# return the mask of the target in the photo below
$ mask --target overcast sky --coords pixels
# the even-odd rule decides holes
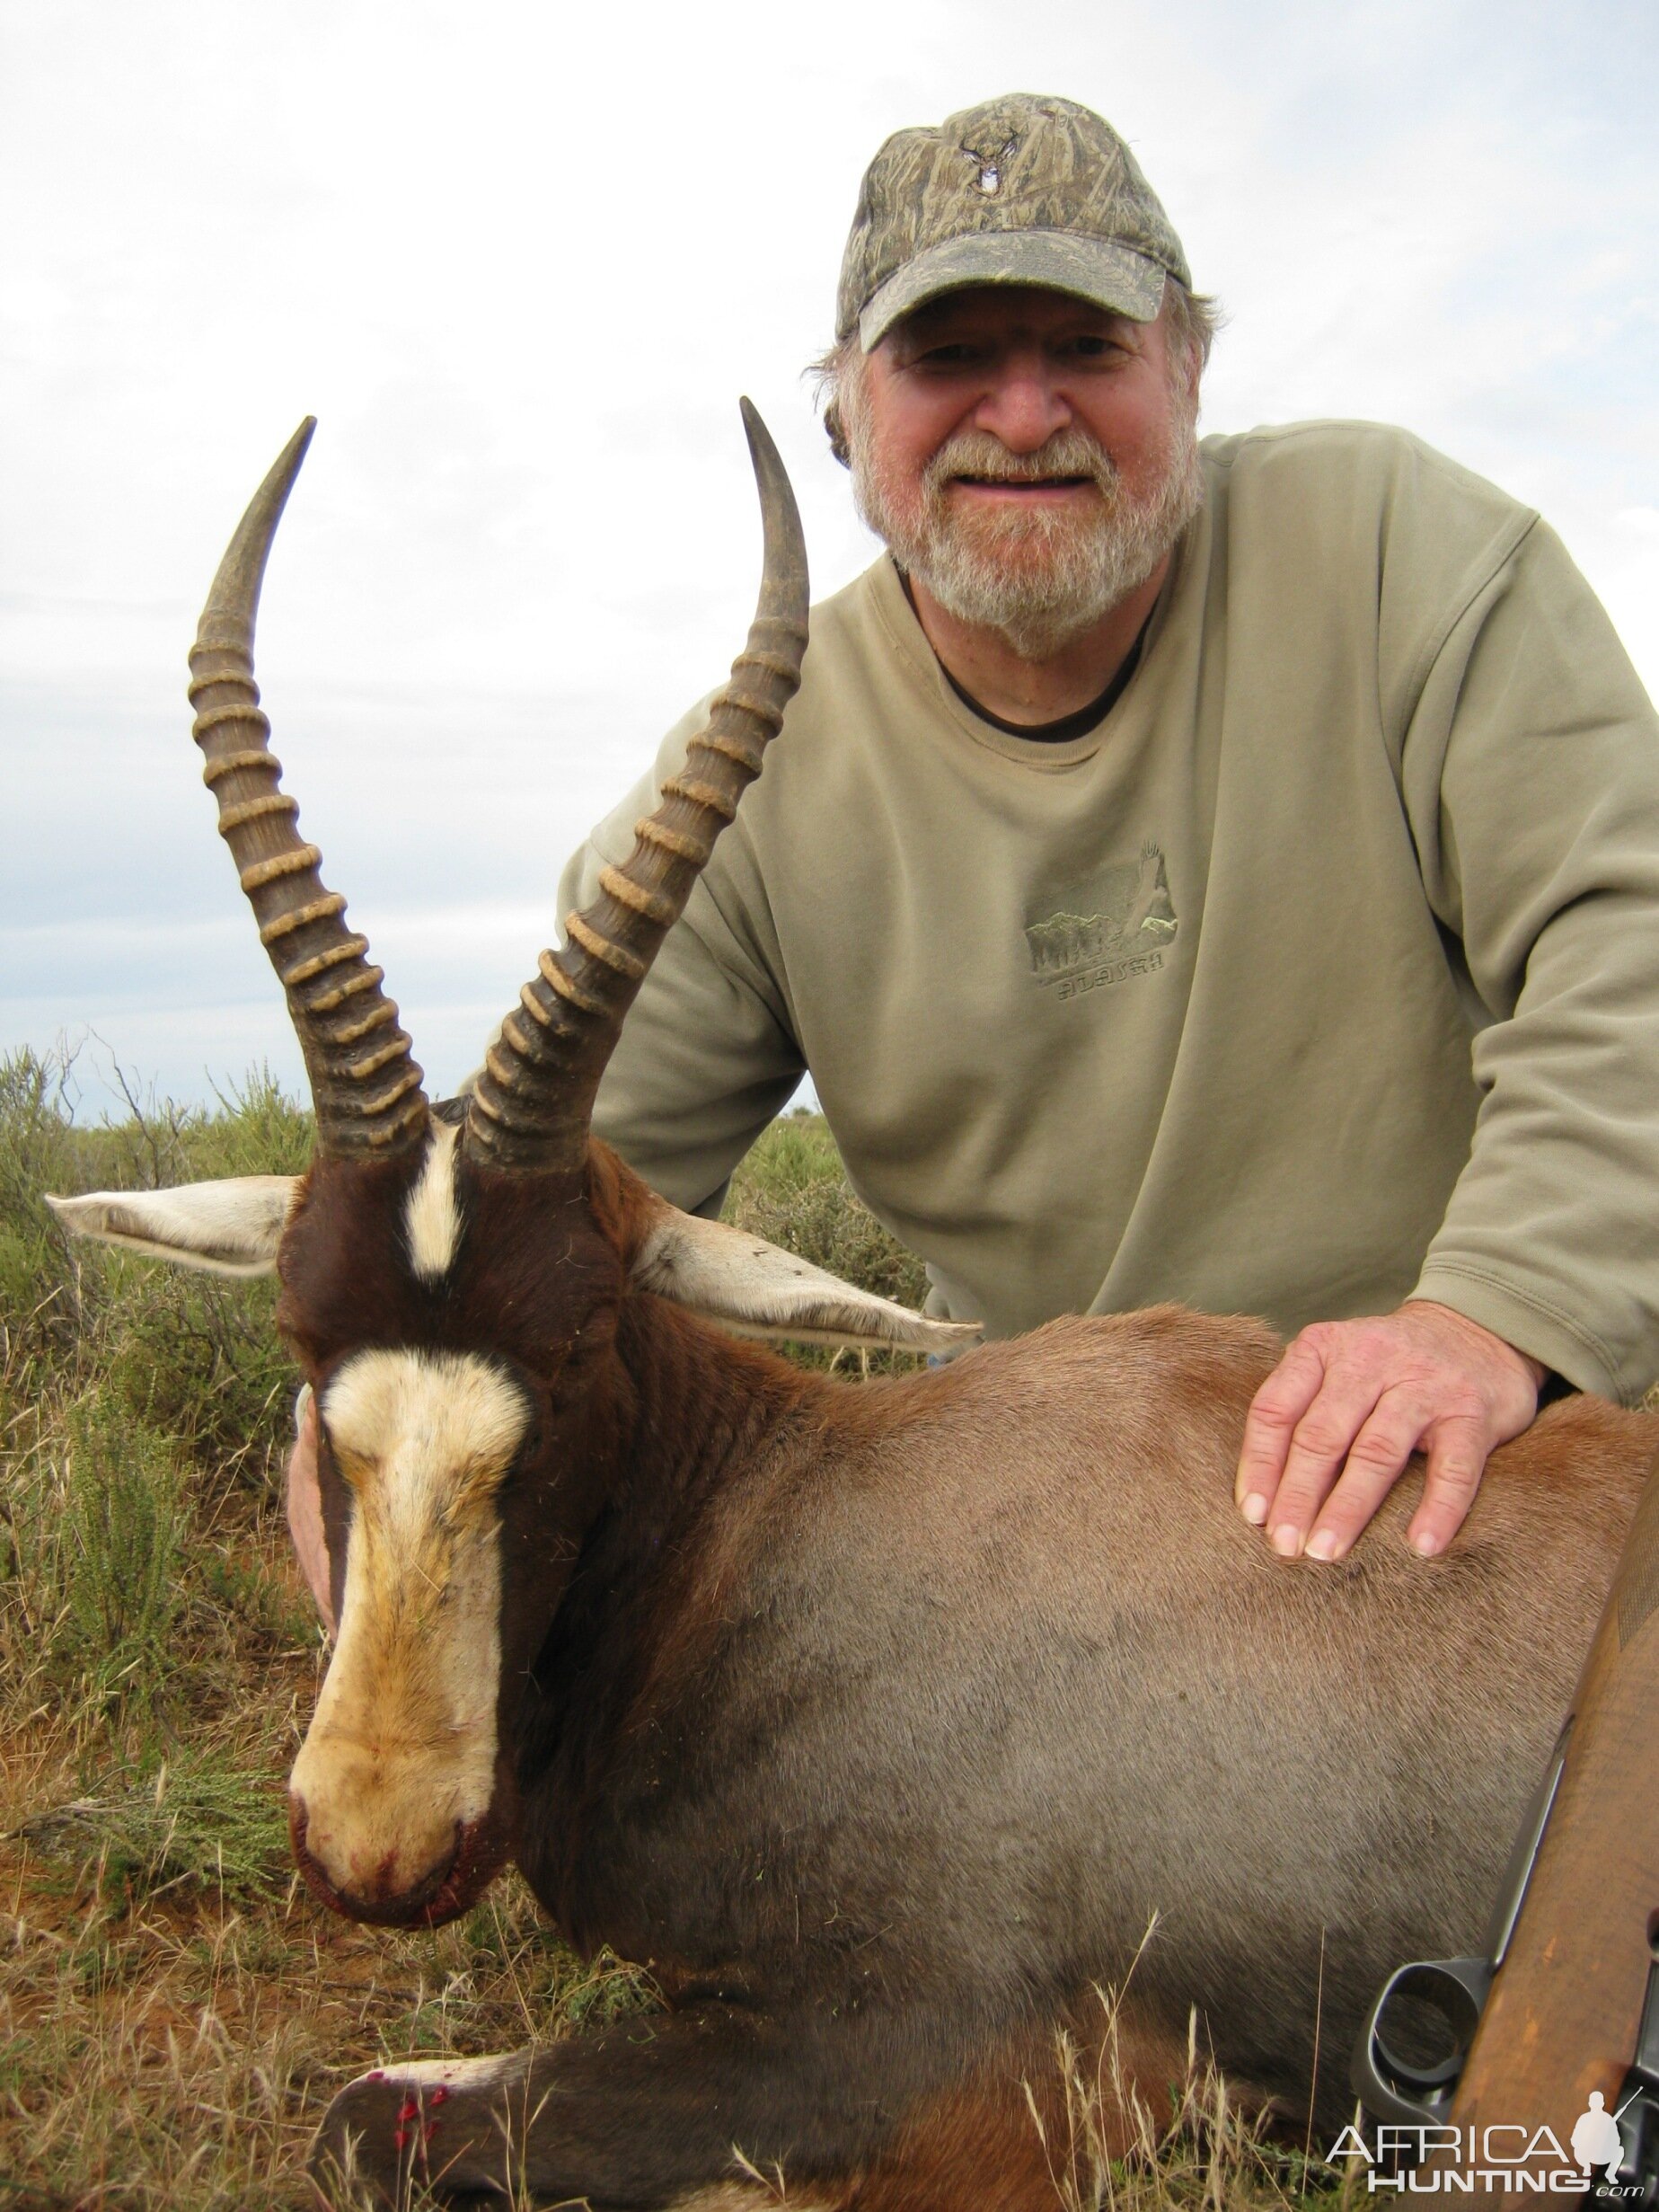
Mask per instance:
[[[1654,0],[839,0],[834,7],[538,4],[536,0],[0,0],[0,720],[5,814],[0,885],[0,1048],[86,1036],[82,1089],[96,1111],[108,1057],[178,1097],[202,1097],[263,1058],[296,1084],[298,1057],[201,786],[182,688],[196,613],[241,507],[303,413],[322,419],[265,588],[258,665],[288,785],[398,996],[436,1090],[454,1086],[550,937],[562,858],[647,763],[664,728],[722,674],[747,624],[760,548],[735,399],[752,394],[774,431],[799,491],[819,597],[872,558],[799,372],[830,339],[835,274],[861,168],[887,133],[1010,89],[1060,93],[1097,106],[1126,134],[1229,320],[1205,385],[1206,428],[1337,414],[1400,421],[1545,511],[1602,596],[1651,691],[1659,688],[1659,13]]]

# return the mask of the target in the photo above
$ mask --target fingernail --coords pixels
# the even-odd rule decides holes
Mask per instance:
[[[1265,1522],[1268,1509],[1268,1501],[1264,1496],[1252,1492],[1243,1500],[1240,1509],[1246,1521],[1253,1526],[1259,1526]]]
[[[1302,1538],[1300,1530],[1292,1524],[1282,1524],[1271,1532],[1270,1542],[1277,1553],[1287,1558],[1296,1557],[1302,1549]]]
[[[1441,1539],[1434,1531],[1425,1530],[1415,1535],[1411,1539],[1414,1547],[1421,1556],[1429,1557],[1437,1554],[1442,1548]]]
[[[1331,1562],[1337,1556],[1339,1547],[1337,1535],[1328,1529],[1320,1528],[1315,1531],[1306,1545],[1306,1554],[1309,1558],[1321,1562]]]

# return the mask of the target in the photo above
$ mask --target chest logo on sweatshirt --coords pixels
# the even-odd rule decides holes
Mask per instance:
[[[1157,844],[1147,842],[1136,861],[1112,863],[1086,883],[1065,890],[1051,910],[1028,916],[1025,933],[1032,970],[1040,986],[1053,987],[1062,1000],[1156,970],[1163,965],[1163,950],[1177,934],[1178,920],[1170,896],[1164,857]]]

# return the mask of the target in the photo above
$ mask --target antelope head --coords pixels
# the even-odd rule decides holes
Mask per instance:
[[[807,635],[807,574],[799,519],[781,459],[746,401],[744,416],[760,491],[766,551],[759,604],[745,651],[624,865],[604,871],[598,900],[569,918],[564,945],[542,952],[469,1100],[433,1110],[383,978],[297,829],[252,675],[254,618],[270,542],[314,426],[304,424],[256,495],[219,569],[191,657],[195,733],[240,879],[286,994],[310,1080],[317,1133],[309,1172],[52,1201],[71,1229],[183,1263],[233,1274],[278,1273],[278,1325],[316,1395],[322,1493],[340,1634],[289,1786],[293,1849],[313,1889],[333,1908],[364,1920],[437,1924],[468,1907],[513,1848],[516,1804],[512,1755],[518,1700],[583,1542],[624,1460],[632,1384],[617,1340],[630,1296],[651,1291],[746,1332],[933,1348],[975,1332],[927,1322],[736,1231],[684,1216],[651,1193],[588,1133],[595,1095],[624,1015],[797,688]]]

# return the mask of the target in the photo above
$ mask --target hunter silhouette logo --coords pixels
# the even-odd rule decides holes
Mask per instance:
[[[1589,2108],[1574,2125],[1570,2139],[1572,2154],[1586,2174],[1597,2167],[1604,2169],[1603,2177],[1608,2183],[1615,2182],[1623,2151],[1617,2116],[1605,2110],[1605,2097],[1600,2090],[1590,2093]]]
[[[1087,884],[1062,894],[1058,905],[1027,921],[1025,933],[1032,970],[1040,985],[1055,985],[1061,998],[1156,970],[1163,965],[1163,949],[1177,934],[1178,922],[1170,895],[1164,856],[1157,845],[1149,841],[1135,862],[1114,863]]]

